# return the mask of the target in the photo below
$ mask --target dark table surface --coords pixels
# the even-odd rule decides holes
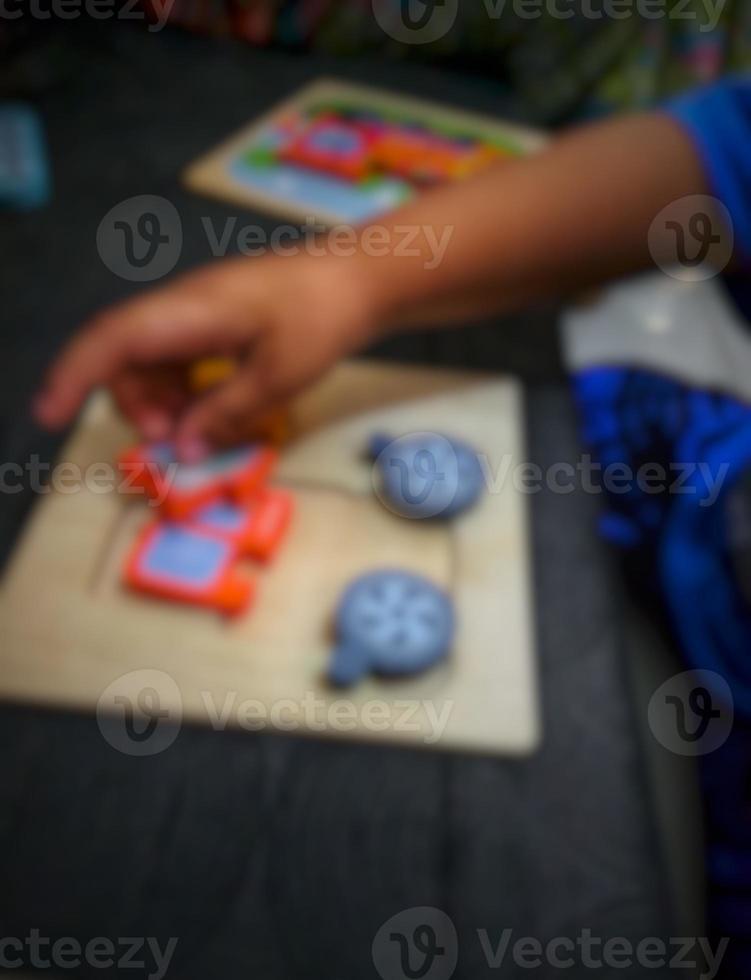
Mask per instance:
[[[545,736],[540,752],[520,761],[186,728],[167,751],[145,760],[119,754],[104,741],[93,718],[12,706],[0,709],[0,831],[1,839],[0,936],[27,936],[33,927],[50,936],[176,936],[179,940],[170,977],[366,979],[375,975],[370,946],[380,924],[402,909],[426,905],[445,909],[459,930],[459,977],[530,975],[524,968],[489,969],[476,930],[486,928],[494,942],[507,927],[518,937],[578,937],[585,928],[597,937],[669,935],[670,922],[651,800],[642,767],[625,677],[617,570],[595,533],[596,497],[543,492],[531,497],[537,627]],[[57,346],[87,313],[135,289],[106,270],[95,250],[96,225],[111,206],[132,194],[160,193],[178,205],[186,232],[180,269],[210,258],[205,235],[189,234],[206,214],[219,222],[237,211],[185,193],[176,177],[184,165],[255,115],[315,76],[334,74],[489,112],[509,111],[489,82],[400,65],[265,52],[168,31],[153,36],[130,26],[105,24],[47,36],[1,76],[5,94],[29,94],[43,112],[54,166],[55,194],[51,206],[32,214],[0,217],[3,356],[1,459],[25,462],[34,452],[50,459],[58,443],[28,422],[28,398]],[[503,323],[393,342],[377,353],[402,360],[515,372],[526,384],[529,457],[541,465],[574,460],[580,451],[551,312],[536,311]],[[0,542],[7,555],[31,501],[26,493],[3,496]],[[272,228],[274,220],[248,212],[248,219]],[[560,975],[543,967],[532,976]],[[597,974],[630,976],[628,969]]]

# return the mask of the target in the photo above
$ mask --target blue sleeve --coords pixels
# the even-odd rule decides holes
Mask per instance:
[[[751,75],[733,77],[677,97],[664,106],[666,112],[682,125],[693,141],[701,158],[712,194],[726,206],[732,218],[737,252],[744,264],[751,264]]]

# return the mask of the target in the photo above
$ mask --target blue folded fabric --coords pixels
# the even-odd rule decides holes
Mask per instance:
[[[573,381],[585,439],[606,476],[608,465],[618,466],[632,478],[602,485],[608,503],[600,527],[605,537],[635,558],[630,564],[640,579],[639,584],[659,596],[688,669],[708,670],[727,680],[733,695],[735,718],[730,738],[722,747],[700,758],[706,810],[709,925],[713,938],[730,937],[722,976],[751,978],[751,610],[745,585],[738,580],[733,522],[728,520],[729,505],[751,471],[751,405],[730,396],[698,389],[648,370],[616,366],[599,366],[579,370]],[[751,518],[751,494],[741,500]],[[660,493],[655,477],[666,473]],[[653,475],[647,480],[637,477],[648,472]]]
[[[746,74],[726,79],[710,86],[689,92],[668,102],[664,110],[681,124],[692,140],[700,156],[711,191],[727,208],[731,216],[736,242],[742,261],[751,263],[751,75]]]

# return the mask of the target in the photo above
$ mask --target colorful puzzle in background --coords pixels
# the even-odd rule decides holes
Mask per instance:
[[[511,153],[510,147],[490,143],[469,135],[443,131],[414,120],[386,118],[373,110],[324,106],[287,117],[276,129],[281,140],[271,153],[270,159],[320,171],[354,182],[396,178],[418,187],[467,177]],[[254,150],[249,158],[258,161]]]
[[[323,209],[355,221],[364,220],[410,199],[419,190],[445,182],[466,178],[501,160],[516,157],[524,151],[512,138],[487,138],[472,131],[472,127],[422,121],[408,112],[384,111],[352,101],[331,100],[315,102],[306,107],[283,112],[256,135],[228,165],[232,178],[256,192],[266,193],[314,210]]]

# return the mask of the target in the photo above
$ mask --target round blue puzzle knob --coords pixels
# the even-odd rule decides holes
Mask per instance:
[[[379,477],[375,491],[385,506],[401,516],[416,519],[449,519],[455,517],[476,503],[484,487],[484,478],[477,450],[461,440],[436,433],[421,432],[394,438],[377,432],[371,439],[369,447]]]
[[[336,628],[338,645],[333,654],[328,673],[330,681],[338,686],[351,686],[368,672],[394,676],[406,675],[423,671],[447,655],[452,644],[455,630],[455,616],[450,598],[427,579],[409,572],[397,570],[378,570],[356,579],[344,592],[336,613]]]

